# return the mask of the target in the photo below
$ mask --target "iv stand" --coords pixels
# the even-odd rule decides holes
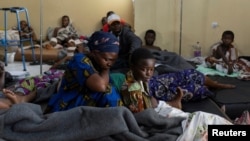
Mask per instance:
[[[43,25],[43,10],[42,12],[43,6],[43,0],[40,0],[40,74],[44,73],[43,72],[42,69],[43,59],[43,55],[42,57],[43,51],[42,46],[43,40],[42,35],[43,37],[43,27],[42,29]]]
[[[181,1],[180,4],[180,31],[179,44],[179,55],[181,55],[182,41],[182,22],[183,8],[183,0],[179,0]]]

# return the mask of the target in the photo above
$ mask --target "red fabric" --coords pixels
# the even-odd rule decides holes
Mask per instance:
[[[107,32],[109,31],[109,25],[107,23],[102,27],[102,31]],[[126,21],[125,23],[125,20],[121,19],[120,22],[122,25],[125,25]]]
[[[109,31],[109,27],[107,23],[102,27],[102,31],[107,32]]]

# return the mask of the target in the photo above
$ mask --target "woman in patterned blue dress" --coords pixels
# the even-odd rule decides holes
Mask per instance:
[[[79,106],[109,107],[118,106],[122,105],[121,99],[119,94],[113,85],[113,83],[110,77],[109,69],[117,59],[119,50],[119,43],[116,37],[110,33],[99,31],[93,33],[88,43],[88,47],[90,48],[90,54],[76,53],[69,62],[65,71],[58,93],[51,97],[46,112],[53,112],[67,110]]]

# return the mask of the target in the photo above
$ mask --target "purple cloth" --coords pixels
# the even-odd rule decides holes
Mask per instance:
[[[23,94],[26,95],[27,95],[36,88],[36,89],[45,88],[54,82],[59,80],[63,74],[63,72],[59,70],[48,70],[42,75],[40,75],[34,76],[19,80],[17,84],[15,86],[14,92],[18,92]]]

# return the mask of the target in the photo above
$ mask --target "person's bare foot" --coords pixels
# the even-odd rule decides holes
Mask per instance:
[[[18,103],[18,100],[15,93],[12,91],[7,89],[3,89],[3,93],[6,97],[7,98],[12,102],[12,104]]]
[[[13,101],[6,96],[11,96],[11,98],[13,94],[12,91],[4,89],[3,90],[3,94],[4,94],[6,98],[0,98],[0,109],[6,109],[10,108],[13,103]]]
[[[7,89],[3,89],[3,93],[12,103],[13,104],[21,103],[26,102],[31,102],[36,96],[36,91],[33,91],[27,95],[22,95],[16,94],[12,91]]]
[[[174,99],[171,101],[166,102],[171,106],[179,109],[182,109],[182,105],[181,101],[183,96],[183,92],[181,88],[179,86],[177,89],[177,94],[175,98],[176,99]]]

